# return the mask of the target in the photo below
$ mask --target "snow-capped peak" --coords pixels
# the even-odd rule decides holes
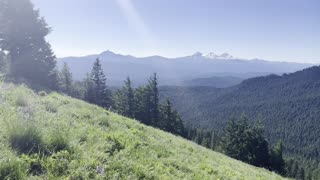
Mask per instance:
[[[225,53],[224,53],[220,55],[216,54],[212,52],[211,52],[205,56],[206,58],[211,59],[233,59],[233,56],[229,55],[231,54]]]
[[[204,57],[202,53],[201,52],[197,52],[195,53],[190,56],[187,57],[191,58],[196,59]]]
[[[209,53],[204,57],[211,59],[215,59],[220,56],[212,52],[211,52]]]
[[[228,59],[232,59],[233,57],[233,56],[227,53],[224,53],[220,55],[220,58]]]
[[[200,57],[204,56],[203,55],[201,52],[198,52],[194,53],[191,57],[195,58]]]

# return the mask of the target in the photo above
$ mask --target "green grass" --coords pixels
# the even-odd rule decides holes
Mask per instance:
[[[282,179],[282,177],[272,172],[243,163],[216,152],[204,148],[184,139],[141,124],[134,120],[123,117],[82,101],[54,93],[49,94],[43,93],[38,94],[25,87],[1,83],[0,88],[0,133],[0,179],[202,179],[267,179]]]

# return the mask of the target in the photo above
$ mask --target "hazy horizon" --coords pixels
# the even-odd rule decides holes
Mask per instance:
[[[102,53],[110,52],[116,55],[123,56],[129,56],[140,59],[144,58],[148,58],[158,56],[160,57],[169,59],[182,58],[195,55],[197,53],[201,53],[203,57],[204,58],[209,60],[207,61],[213,60],[217,60],[221,61],[224,60],[228,61],[229,59],[213,59],[205,56],[209,55],[201,52],[195,52],[192,54],[188,54],[180,56],[171,57],[163,56],[158,54],[142,56],[137,56],[133,54],[122,54],[108,49],[101,52],[99,52],[88,54],[81,55],[77,56],[72,56],[74,55],[69,56],[57,57],[58,59],[73,58],[80,58],[88,56],[98,56],[104,54]],[[230,59],[232,60],[238,60],[251,61],[258,60],[272,62],[284,62],[293,63],[308,64],[312,64],[316,65],[320,64],[320,62],[300,62],[276,60],[260,59],[256,58],[250,59],[246,59],[244,58],[232,56],[232,55],[232,54],[227,53],[233,57]],[[218,55],[222,55],[220,54],[215,54]],[[210,51],[209,53],[211,53]],[[104,60],[103,58],[102,60]]]

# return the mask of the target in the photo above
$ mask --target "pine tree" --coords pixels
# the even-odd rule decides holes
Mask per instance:
[[[50,44],[46,41],[45,37],[50,33],[50,29],[43,18],[39,16],[39,11],[35,10],[33,4],[28,0],[2,0],[0,7],[0,49],[4,50],[9,52],[10,62],[10,74],[17,79],[25,79],[33,85],[55,88],[57,87],[57,76],[55,55],[53,53]]]
[[[184,136],[184,126],[180,116],[179,115],[177,111],[173,109],[171,103],[168,97],[160,107],[160,112],[159,110],[160,116],[158,123],[159,122],[157,126],[158,127],[168,132],[179,135]]]
[[[0,75],[3,74],[7,74],[9,65],[8,58],[6,54],[4,54],[6,53],[0,50]]]
[[[247,124],[248,123],[243,124],[237,123],[235,119],[231,119],[227,124],[226,129],[225,127],[224,134],[222,140],[222,147],[226,155],[246,162],[247,160],[247,148],[243,145],[246,141],[245,132]]]
[[[135,117],[142,122],[147,125],[158,127],[160,122],[159,121],[159,97],[158,86],[157,77],[155,73],[149,80],[147,85],[146,86],[142,86],[136,89],[135,93],[136,103],[136,113]]]
[[[297,180],[305,180],[305,173],[304,168],[301,167],[298,171],[296,177]]]
[[[288,159],[285,163],[285,175],[288,177],[293,177],[292,172],[292,171],[294,164],[294,160],[292,159]]]
[[[134,91],[135,103],[135,113],[134,115],[136,119],[143,123],[147,125],[151,125],[151,115],[149,107],[150,107],[150,94],[149,89],[145,86],[140,86]]]
[[[264,130],[263,132],[263,127],[259,122],[258,124],[252,127],[249,127],[249,133],[247,134],[247,138],[249,143],[248,148],[249,148],[250,158],[249,163],[256,166],[261,167],[269,168],[270,164],[269,160],[270,160],[269,150],[268,143],[263,136]]]
[[[105,108],[110,108],[111,106],[111,94],[107,88],[106,82],[106,78],[103,71],[99,58],[98,60],[98,57],[94,63],[90,76],[87,83],[87,90],[85,98],[88,102],[98,105]]]
[[[312,180],[312,173],[309,171],[307,174],[307,175],[305,179],[308,180]]]
[[[72,91],[73,85],[72,87],[73,82],[72,73],[71,73],[69,68],[67,64],[68,63],[64,63],[62,70],[61,68],[60,77],[60,84],[62,92],[63,92],[69,95],[73,95],[72,94],[73,89]]]
[[[216,148],[218,141],[217,143],[217,139],[215,131],[212,129],[211,132],[210,145],[210,149],[214,149],[213,150]]]
[[[128,77],[125,82],[125,86],[120,89],[116,91],[114,98],[115,109],[118,113],[131,118],[134,118],[134,108],[135,104],[134,95],[134,90],[133,90],[130,78]]]
[[[229,156],[256,166],[268,168],[269,166],[269,158],[268,145],[267,141],[263,138],[263,132],[260,126],[250,126],[246,117],[242,116],[240,120],[236,121],[233,119],[229,121],[225,129],[222,141],[222,147],[225,153]]]
[[[149,84],[148,82],[147,88],[149,95],[148,95],[150,99],[149,98],[148,108],[150,112],[150,118],[151,124],[156,126],[159,122],[158,123],[159,117],[159,95],[158,86],[157,75],[155,72],[154,74],[149,80]]]
[[[297,161],[294,161],[294,162],[291,173],[291,177],[295,178],[298,177],[298,173],[299,169],[300,169]]]
[[[168,132],[174,133],[174,119],[171,104],[172,103],[168,100],[170,99],[166,99],[162,105],[161,105],[160,109],[161,115],[161,119],[158,124],[158,128],[159,127],[164,130]]]
[[[271,151],[270,157],[271,161],[271,168],[274,172],[275,171],[280,174],[285,174],[285,163],[283,157],[283,146],[281,141],[277,143]]]
[[[174,133],[183,137],[187,136],[186,135],[185,128],[181,117],[176,109],[173,110],[174,123],[175,121]]]

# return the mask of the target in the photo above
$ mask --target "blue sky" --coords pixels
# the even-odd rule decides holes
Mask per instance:
[[[190,55],[197,51],[203,52],[205,54],[210,52],[221,53],[227,52],[236,57],[252,59],[257,58],[278,61],[311,62],[320,63],[320,0],[314,0],[32,0],[53,30],[48,39],[58,57],[71,56],[77,56],[100,53],[105,50],[109,50],[122,54],[129,54],[137,56],[161,55],[168,57],[174,57]]]

